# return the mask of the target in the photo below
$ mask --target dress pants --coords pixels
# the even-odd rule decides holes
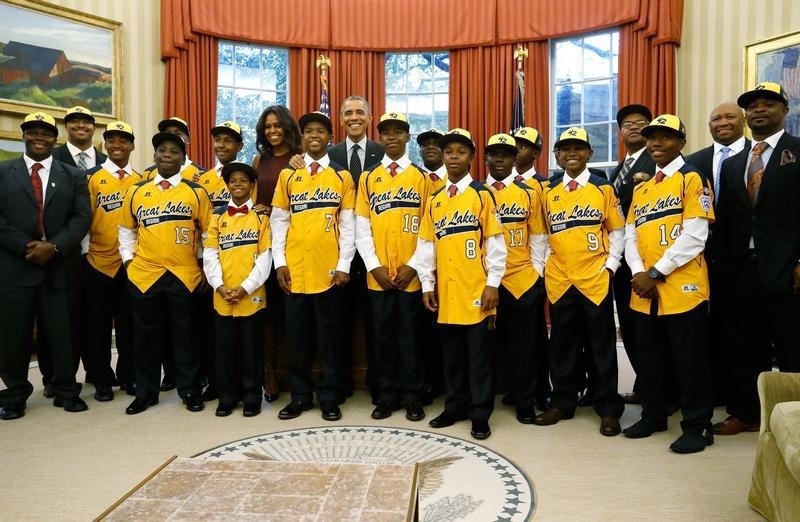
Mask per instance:
[[[738,276],[727,288],[726,329],[729,351],[728,363],[729,383],[727,413],[747,423],[758,423],[760,418],[760,405],[757,390],[757,378],[760,372],[772,370],[773,354],[777,358],[779,370],[789,372],[800,372],[800,333],[796,330],[800,316],[800,295],[771,295],[763,292],[758,282],[757,258],[751,257]]]
[[[202,291],[195,293],[192,310],[193,314],[192,322],[194,326],[192,332],[192,345],[195,352],[195,356],[199,364],[199,375],[201,384],[215,385],[215,366],[214,362],[215,352],[215,318],[213,302],[214,291],[209,286]]]
[[[708,364],[707,303],[705,302],[684,313],[660,315],[632,312],[637,344],[635,348],[639,362],[642,409],[642,418],[657,424],[666,424],[669,405],[672,401],[671,384],[667,382],[667,376],[674,374],[683,418],[681,425],[684,433],[699,433],[706,429],[710,429],[713,412],[713,395]]]
[[[475,325],[464,325],[442,324],[443,338],[443,364],[446,390],[445,411],[459,415],[466,414],[472,419],[488,420],[494,408],[494,395],[492,385],[492,373],[491,356],[487,338],[490,316]]]
[[[159,396],[161,358],[165,345],[170,345],[174,356],[176,385],[179,397],[184,398],[189,394],[199,394],[198,365],[192,345],[192,311],[194,296],[176,276],[167,271],[143,294],[134,284],[129,283],[134,330],[134,361],[137,398],[150,400]]]
[[[495,338],[498,349],[495,353],[506,352],[506,364],[507,386],[517,408],[533,408],[535,402],[539,375],[538,364],[540,357],[538,353],[547,347],[541,345],[544,310],[543,306],[544,294],[543,290],[544,284],[541,278],[517,299],[503,286],[499,286],[499,304],[497,312]]]
[[[631,283],[632,275],[630,268],[623,259],[620,266],[614,274],[612,283],[617,314],[623,345],[633,370],[637,376],[637,380],[634,381],[633,392],[639,393],[638,373],[635,349],[636,344],[635,337],[635,330],[632,324],[632,312],[630,308],[630,304],[632,289]]]
[[[31,357],[34,326],[46,335],[52,366],[51,390],[62,399],[78,397],[82,386],[76,382],[74,358],[68,310],[69,304],[69,291],[64,288],[50,288],[46,277],[44,282],[36,287],[24,287],[0,288],[0,300],[3,304],[3,311],[0,315],[0,377],[7,387],[0,391],[0,406],[23,406],[34,389],[28,378],[28,370]]]
[[[710,291],[709,312],[709,362],[714,395],[715,405],[727,405],[727,396],[729,375],[726,370],[727,346],[727,341],[725,333],[726,323],[726,304],[730,298],[727,294],[727,289],[724,282],[719,261],[711,260],[707,259]]]
[[[279,339],[283,344],[286,339],[286,315],[284,303],[285,295],[283,291],[279,286],[277,280],[277,274],[275,270],[271,270],[268,278],[265,284],[269,305],[265,312],[264,324],[265,328],[265,343],[263,348],[265,361],[264,374],[264,385],[265,393],[275,395],[280,392],[277,369],[278,363],[278,351]],[[281,344],[285,349],[287,345]]]
[[[336,358],[340,354],[342,302],[341,288],[333,287],[319,294],[308,294],[292,293],[285,296],[287,331],[289,346],[288,360],[290,385],[292,400],[308,402],[312,400],[315,388],[311,375],[311,368],[315,353],[315,338],[321,373],[320,383],[316,386],[316,394],[318,401],[338,401],[342,369]]]
[[[121,384],[126,385],[133,383],[133,330],[126,270],[121,266],[113,278],[97,270],[87,262],[86,275],[87,304],[85,318],[86,322],[87,342],[83,358],[84,365],[87,375],[92,374],[94,385],[111,386],[117,381]],[[111,351],[112,327],[114,331],[118,357],[115,372],[111,367]]]
[[[419,347],[419,336],[422,305],[421,291],[409,292],[398,290],[389,290],[379,291],[369,290],[375,335],[374,341],[378,374],[380,400],[393,403],[419,401],[421,397],[423,378]]]
[[[364,349],[367,363],[366,384],[373,397],[377,397],[379,386],[379,373],[375,353],[373,323],[371,305],[367,289],[365,264],[357,252],[351,264],[350,277],[349,283],[340,289],[343,310],[341,316],[342,321],[339,329],[341,337],[340,346],[341,351],[336,360],[340,380],[338,385],[338,391],[341,401],[352,395],[354,387],[353,376],[353,354],[355,342],[359,327],[363,328]]]
[[[237,317],[215,315],[216,350],[214,355],[215,371],[215,380],[221,404],[236,405],[240,400],[245,404],[260,404],[262,397],[264,354],[263,326],[264,310],[249,316]]]
[[[618,392],[618,371],[616,351],[616,340],[612,301],[610,292],[599,305],[595,304],[572,285],[559,300],[551,304],[550,311],[551,322],[550,359],[553,388],[551,406],[569,415],[573,414],[577,404],[583,366],[581,362],[581,349],[583,344],[591,355],[595,412],[601,416],[621,417],[624,410],[624,404]]]

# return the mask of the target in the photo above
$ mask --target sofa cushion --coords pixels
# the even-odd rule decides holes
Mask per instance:
[[[770,428],[774,435],[778,447],[782,455],[787,467],[797,482],[800,482],[800,401],[793,401],[776,404],[770,417]]]

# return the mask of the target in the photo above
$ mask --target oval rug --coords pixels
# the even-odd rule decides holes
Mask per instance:
[[[427,522],[476,521],[530,521],[535,505],[534,490],[527,476],[509,460],[490,449],[472,442],[441,434],[400,428],[361,426],[338,426],[300,429],[264,434],[224,444],[194,456],[198,458],[236,460],[253,459],[262,460],[406,464],[420,463],[420,521]]]

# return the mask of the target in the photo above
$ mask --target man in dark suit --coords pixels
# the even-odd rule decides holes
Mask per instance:
[[[86,170],[93,168],[97,165],[102,165],[108,157],[93,145],[93,138],[95,130],[95,118],[90,110],[81,106],[76,106],[67,110],[64,118],[64,122],[67,133],[67,141],[65,145],[54,148],[52,154],[54,159],[70,166]]]
[[[616,116],[619,129],[619,136],[626,150],[625,158],[613,169],[610,179],[617,192],[625,216],[630,208],[635,184],[654,175],[656,168],[655,163],[645,149],[647,141],[640,131],[652,121],[652,113],[646,106],[638,104],[631,104],[620,108]],[[632,274],[629,267],[623,258],[620,266],[613,278],[613,290],[623,344],[634,371],[637,369],[635,358],[633,332],[630,307]],[[622,395],[626,403],[638,403],[638,386],[634,382],[633,393]]]
[[[348,169],[352,175],[356,188],[358,183],[361,172],[371,170],[379,164],[384,154],[384,150],[380,143],[367,139],[367,132],[372,119],[371,109],[367,100],[359,96],[350,96],[344,100],[341,107],[340,122],[347,135],[345,140],[331,147],[328,152],[331,161]]]
[[[78,397],[82,387],[76,382],[70,329],[69,290],[80,255],[80,242],[88,230],[91,217],[86,178],[83,172],[53,160],[52,153],[58,131],[52,116],[38,112],[27,115],[21,125],[26,153],[20,158],[0,163],[0,301],[5,305],[0,320],[0,375],[7,388],[0,392],[0,419],[9,420],[22,417],[33,388],[27,377],[32,347],[34,322],[40,334],[47,336],[52,362],[53,374],[50,387],[55,396],[54,405],[72,413],[87,410],[86,403]]]
[[[711,111],[708,126],[714,143],[686,157],[686,163],[693,165],[714,190],[714,205],[719,204],[720,172],[723,161],[750,147],[750,143],[744,136],[744,113],[734,102],[723,102]],[[728,378],[724,370],[726,355],[724,336],[724,304],[729,299],[737,296],[726,296],[721,278],[719,256],[713,223],[711,224],[705,252],[705,256],[708,268],[710,285],[709,345],[710,364],[716,405],[724,405]]]
[[[739,97],[736,103],[745,110],[746,120],[753,137],[751,150],[744,150],[722,164],[720,193],[715,232],[718,236],[723,276],[729,298],[725,315],[730,374],[728,395],[727,418],[714,426],[715,434],[732,435],[745,431],[759,431],[760,413],[756,382],[759,372],[771,370],[774,355],[781,371],[800,372],[800,338],[796,326],[800,313],[800,139],[785,132],[784,125],[788,110],[788,97],[780,84],[764,82]]]

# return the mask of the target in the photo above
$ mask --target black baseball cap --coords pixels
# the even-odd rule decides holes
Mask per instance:
[[[230,178],[234,172],[242,172],[247,175],[251,182],[255,182],[257,178],[257,173],[251,166],[245,163],[235,162],[230,162],[222,167],[221,175],[226,184],[228,183]]]
[[[621,128],[624,118],[630,114],[641,114],[646,117],[647,121],[652,121],[652,113],[646,106],[639,104],[631,104],[623,106],[617,113],[616,118],[619,127]]]
[[[316,111],[302,115],[299,119],[298,122],[301,132],[303,132],[305,126],[309,123],[313,122],[317,122],[323,124],[326,128],[329,134],[332,134],[333,132],[332,124],[330,118],[324,113]]]
[[[186,144],[180,136],[176,134],[168,132],[159,132],[154,135],[152,139],[152,145],[157,149],[163,142],[170,141],[177,144],[180,147],[184,154],[186,154]]]

